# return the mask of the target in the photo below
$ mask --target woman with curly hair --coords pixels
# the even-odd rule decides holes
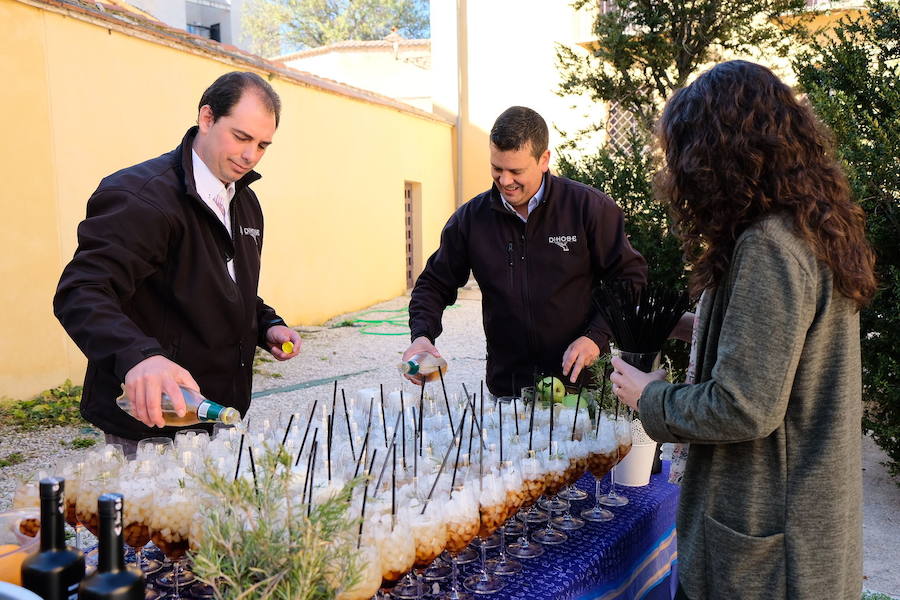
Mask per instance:
[[[808,106],[767,68],[743,60],[719,64],[670,97],[658,124],[657,135],[666,163],[657,178],[657,195],[670,206],[691,271],[692,290],[703,295],[696,316],[695,383],[674,385],[662,381],[665,372],[643,373],[615,358],[612,379],[617,397],[639,411],[644,428],[656,441],[689,443],[677,522],[680,585],[680,599],[859,599],[862,585],[861,380],[858,310],[875,295],[874,256],[864,236],[864,212],[851,201],[847,181],[834,155],[827,133]]]

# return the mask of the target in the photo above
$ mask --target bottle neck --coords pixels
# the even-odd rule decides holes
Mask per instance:
[[[415,375],[419,373],[420,366],[419,363],[414,360],[410,360],[403,364],[405,365],[404,369],[407,374],[411,375]]]
[[[42,552],[63,550],[65,548],[64,515],[64,503],[62,491],[52,496],[41,498],[41,518],[40,541],[40,548]]]
[[[105,515],[101,516],[99,527],[98,562],[98,572],[116,572],[125,569],[123,538],[123,521],[121,508],[112,515]]]

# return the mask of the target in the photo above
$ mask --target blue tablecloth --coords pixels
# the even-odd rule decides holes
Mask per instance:
[[[523,561],[524,573],[508,578],[506,588],[489,597],[493,600],[631,600],[635,599],[672,600],[677,586],[677,576],[674,569],[677,558],[675,527],[674,523],[679,487],[667,482],[669,463],[663,462],[663,473],[652,476],[650,484],[642,487],[616,486],[630,501],[626,506],[609,508],[615,515],[614,520],[604,523],[587,523],[582,529],[567,533],[570,540],[559,546],[545,546],[546,552],[539,558]],[[590,494],[587,500],[573,503],[573,515],[590,506],[594,500],[594,478],[587,474],[576,485]],[[608,480],[604,480],[602,490],[608,489]]]
[[[679,488],[667,482],[669,463],[663,462],[663,473],[652,476],[649,485],[641,487],[616,486],[620,493],[629,499],[627,506],[609,508],[615,515],[614,520],[604,523],[587,523],[582,529],[567,533],[569,540],[560,546],[545,546],[545,554],[535,559],[521,561],[524,568],[522,573],[506,578],[507,584],[503,590],[490,596],[491,600],[672,600],[677,586],[676,564],[677,556],[674,522]],[[575,484],[590,494],[587,500],[572,503],[573,515],[594,504],[594,478],[588,473]],[[151,545],[148,555],[162,559],[162,554]],[[189,591],[182,591],[182,598],[195,598]],[[608,476],[602,484],[602,490],[608,490]],[[463,575],[471,571],[471,567],[464,570]]]

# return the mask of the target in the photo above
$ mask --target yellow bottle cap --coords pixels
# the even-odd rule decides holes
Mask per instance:
[[[293,352],[294,346],[292,342],[291,341],[287,341],[283,343],[282,342],[281,348],[284,353],[289,354]]]

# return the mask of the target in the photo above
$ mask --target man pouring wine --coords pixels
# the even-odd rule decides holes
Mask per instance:
[[[460,207],[445,225],[438,250],[430,257],[413,290],[409,306],[412,343],[403,354],[404,361],[422,353],[440,356],[434,342],[442,331],[441,318],[444,309],[455,301],[458,288],[465,284],[471,273],[480,286],[487,348],[487,386],[494,395],[515,394],[514,383],[531,382],[535,369],[547,374],[561,373],[573,383],[608,345],[611,330],[592,305],[591,292],[601,281],[625,280],[639,286],[646,283],[647,265],[625,236],[623,215],[612,199],[596,189],[549,173],[548,128],[542,116],[526,107],[510,107],[498,117],[490,133],[490,163],[494,186]],[[422,378],[407,376],[417,382]]]

